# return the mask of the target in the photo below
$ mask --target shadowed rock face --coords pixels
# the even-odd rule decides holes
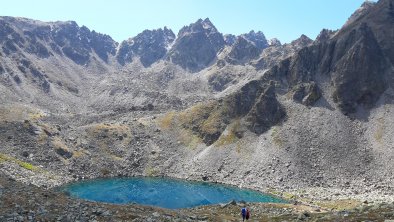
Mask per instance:
[[[255,101],[255,103],[250,111],[246,117],[246,120],[248,124],[249,129],[253,132],[260,134],[265,132],[273,126],[279,123],[285,116],[285,111],[277,100],[275,92],[275,88],[273,85],[269,85],[264,91]]]
[[[337,103],[340,109],[345,113],[350,113],[355,112],[358,104],[361,104],[367,107],[372,107],[387,87],[384,76],[386,71],[389,67],[379,45],[376,40],[373,33],[365,23],[357,29],[350,32],[347,38],[342,38],[337,40],[336,45],[337,49],[345,50],[336,54],[337,61],[334,67],[332,75],[332,79],[335,90],[332,96]]]
[[[253,42],[256,47],[261,50],[268,47],[269,45],[267,40],[265,36],[262,31],[254,32],[253,30],[248,33],[242,35],[240,36],[250,41],[251,42]]]
[[[317,43],[321,43],[329,40],[336,32],[331,30],[325,29],[323,29],[316,38],[315,43],[314,41],[315,45]]]
[[[116,51],[116,42],[113,41],[111,37],[94,32],[96,31],[91,32],[88,28],[84,26],[80,27],[74,22],[67,23],[62,23],[52,28],[51,34],[55,43],[61,50],[65,55],[78,64],[82,65],[87,63],[90,58],[90,54],[93,50],[103,61],[108,62],[108,54],[114,55]]]
[[[372,8],[376,3],[371,1],[365,1],[349,18],[345,24],[344,26],[345,26],[354,22],[358,19],[360,18],[368,12],[368,10]]]
[[[239,36],[233,45],[231,50],[227,58],[226,57],[226,61],[232,64],[242,64],[256,58],[260,55],[261,51],[261,49],[256,46],[256,44],[248,40],[241,36]]]
[[[293,100],[299,103],[301,103],[307,106],[311,106],[312,105],[321,97],[321,93],[316,83],[314,82],[310,82],[308,83],[304,83],[296,85],[292,90],[292,96]]]
[[[275,39],[270,40],[269,47],[263,50],[260,57],[254,62],[251,64],[259,70],[268,69],[279,63],[281,61],[293,55],[298,51],[307,46],[311,44],[313,41],[303,34],[301,37],[293,41],[289,44],[281,44],[279,40]]]
[[[276,97],[275,88],[272,81],[268,85],[262,80],[255,80],[248,83],[236,92],[220,100],[210,102],[193,107],[182,114],[182,119],[187,120],[182,122],[183,127],[191,130],[201,138],[206,145],[210,145],[216,142],[228,126],[236,121],[241,121],[239,128],[235,130],[237,137],[242,137],[244,127],[257,134],[262,134],[278,123],[283,120],[286,115],[286,111],[278,101]]]
[[[301,35],[298,39],[295,40],[290,43],[291,45],[298,46],[300,48],[306,47],[307,46],[313,43],[313,39],[312,41],[308,36],[304,35]]]
[[[373,106],[388,86],[386,79],[388,80],[391,67],[390,62],[393,60],[392,39],[390,40],[394,32],[394,23],[392,23],[389,6],[389,1],[380,1],[377,6],[353,23],[348,24],[345,28],[339,31],[335,36],[302,49],[290,58],[283,61],[267,73],[266,78],[278,80],[291,89],[300,92],[299,84],[310,84],[315,81],[318,75],[330,76],[333,89],[333,94],[331,95],[343,113],[347,114],[354,113],[359,105],[369,108]],[[297,101],[301,101],[297,92],[293,98]],[[315,84],[311,89],[316,92],[320,91]],[[303,88],[301,95],[309,94]],[[306,37],[298,40],[300,42],[306,42]],[[381,20],[382,16],[387,17]],[[381,16],[377,16],[380,12]]]
[[[164,29],[150,30],[146,30],[139,34],[135,37],[127,41],[123,41],[120,46],[119,50],[116,56],[118,62],[123,65],[127,63],[132,61],[132,57],[139,56],[142,64],[146,67],[163,58],[166,54],[169,47],[173,42],[175,38],[175,34],[169,29],[165,27]]]
[[[28,53],[33,54],[41,58],[47,58],[55,53],[66,56],[77,64],[83,65],[88,63],[92,52],[95,52],[104,62],[108,62],[108,55],[115,55],[117,43],[110,37],[90,30],[84,26],[80,27],[74,22],[43,23],[22,18],[2,17],[0,20],[0,29],[2,30],[0,34],[0,40],[3,46],[3,50],[7,55],[18,52],[17,46],[22,50]],[[22,37],[19,33],[23,33]]]
[[[209,20],[210,19],[200,20],[195,23],[184,27],[179,31],[177,40],[175,42],[172,48],[167,55],[167,59],[171,61],[175,64],[179,65],[183,68],[195,72],[199,71],[210,65],[216,58],[218,51],[224,47],[225,43],[224,39],[222,34],[217,31],[217,30]]]
[[[230,46],[234,44],[236,42],[237,38],[237,36],[231,34],[228,34],[224,35],[224,40],[226,45]]]

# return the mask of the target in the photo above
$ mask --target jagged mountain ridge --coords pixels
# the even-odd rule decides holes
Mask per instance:
[[[326,87],[331,84],[331,91],[324,94],[331,100],[338,105],[339,109],[345,114],[355,113],[361,107],[366,109],[374,107],[383,92],[393,87],[393,63],[391,35],[382,34],[394,29],[389,1],[381,1],[376,7],[371,9],[365,18],[350,18],[351,22],[335,35],[326,30],[322,31],[315,44],[311,45],[313,41],[304,35],[291,43],[296,45],[301,43],[304,47],[292,56],[283,60],[265,73],[261,80],[261,87],[264,88],[264,84],[272,81],[288,94],[292,96],[293,100],[308,106],[312,105],[320,99],[322,90],[318,87]],[[249,103],[254,100],[258,103],[259,94],[264,90],[257,90],[255,85],[250,92],[245,92],[244,96]],[[379,18],[379,22],[385,21],[384,28],[377,26],[375,18]],[[387,17],[381,20],[381,16],[376,16],[378,11]],[[249,84],[256,85],[253,81],[247,84],[242,88],[246,88]],[[252,94],[256,96],[252,100],[247,96]],[[238,100],[237,104],[242,104],[242,100]]]
[[[166,55],[168,49],[175,39],[175,34],[170,30],[164,27],[164,29],[150,30],[146,30],[141,33],[135,37],[121,43],[119,50],[116,56],[118,62],[124,66],[126,62],[131,63],[134,56],[139,56],[142,64],[146,67],[151,65],[161,59]]]
[[[165,59],[170,60],[184,68],[193,71],[198,71],[206,67],[214,61],[217,53],[224,47],[225,41],[223,36],[208,19],[198,21],[182,28],[178,33],[178,37],[169,29],[146,30],[135,37],[123,42],[120,44],[116,42],[109,36],[91,31],[85,26],[80,27],[74,22],[60,22],[46,23],[20,18],[2,17],[3,39],[4,44],[3,49],[6,55],[16,51],[15,44],[28,52],[32,53],[41,58],[46,58],[56,53],[67,57],[79,65],[86,65],[93,52],[101,59],[108,64],[108,57],[115,56],[117,61],[122,65],[133,62],[133,57],[139,57],[143,65],[147,67],[161,59]],[[263,33],[252,31],[248,33],[240,36],[250,41],[260,50],[266,48],[268,44]],[[198,61],[205,57],[198,55],[197,48],[193,49],[190,43],[203,41],[195,44],[204,49],[199,49],[208,54],[206,61]],[[177,57],[189,57],[203,64],[194,64],[180,61]],[[24,49],[23,45],[25,41],[21,34],[26,35],[27,41],[28,49]],[[12,40],[5,37],[10,34],[12,35]],[[12,25],[21,31],[13,30]],[[204,37],[210,40],[197,40]],[[178,56],[179,53],[183,53],[182,56]],[[178,46],[183,50],[177,49]],[[173,42],[176,38],[177,42]],[[213,51],[208,51],[212,48]]]
[[[2,17],[1,22],[3,27],[2,40],[2,61],[0,65],[0,71],[5,74],[3,80],[7,96],[16,101],[21,99],[36,100],[36,103],[44,103],[46,107],[52,103],[54,107],[75,107],[72,101],[88,101],[86,109],[93,107],[101,109],[100,105],[90,104],[91,95],[97,95],[97,86],[103,87],[102,92],[107,91],[109,95],[102,97],[103,93],[99,96],[104,103],[102,107],[119,106],[114,104],[111,97],[114,93],[122,90],[110,89],[108,82],[117,81],[111,75],[134,73],[131,77],[142,81],[141,85],[149,85],[152,89],[159,85],[166,87],[173,87],[161,81],[167,78],[163,76],[153,81],[138,74],[145,72],[144,68],[160,75],[168,75],[160,71],[162,66],[174,66],[173,70],[178,70],[175,66],[179,65],[184,71],[175,71],[180,73],[196,72],[213,64],[224,48],[224,40],[223,36],[208,19],[200,20],[180,30],[178,37],[169,29],[146,30],[137,36],[119,44],[110,37],[91,31],[85,26],[80,27],[74,22],[60,22],[46,23],[22,18]],[[232,63],[241,65],[258,58],[266,41],[263,32],[251,32],[238,38],[246,39],[255,55],[251,56],[243,45],[227,46],[239,52],[233,54]],[[146,87],[142,87],[144,91],[152,91],[145,95],[143,100],[139,99],[132,105],[127,105],[126,110],[135,107],[155,103],[181,104],[179,96],[183,97],[191,93],[175,93],[163,91],[160,96]],[[123,92],[126,97],[137,98],[139,94],[140,85],[130,92],[125,85]],[[188,79],[193,77],[181,74],[176,77],[174,82],[180,82],[186,86]],[[130,99],[120,101],[120,103],[130,103]],[[226,83],[221,89],[227,88],[230,83]],[[194,43],[198,50],[191,50]],[[208,82],[208,87],[212,88],[216,87]],[[64,104],[58,104],[60,101],[70,101]],[[169,99],[157,100],[161,96]],[[205,82],[204,78],[197,82]],[[193,86],[189,84],[185,89]],[[100,100],[94,99],[95,103]],[[48,96],[52,98],[43,99]],[[288,54],[293,52],[284,52]]]

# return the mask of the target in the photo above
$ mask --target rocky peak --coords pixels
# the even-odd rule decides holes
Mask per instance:
[[[234,44],[236,42],[237,38],[235,35],[230,34],[226,34],[225,36],[224,34],[224,38],[225,44],[230,46]]]
[[[371,1],[367,0],[366,1],[362,3],[362,4],[349,18],[345,24],[344,27],[350,24],[355,21],[362,16],[365,15],[366,12],[376,4],[376,2]]]
[[[302,34],[299,38],[291,42],[290,44],[298,48],[302,48],[309,45],[313,43],[313,40],[306,36],[307,35]]]
[[[218,52],[224,47],[225,43],[223,35],[217,31],[215,27],[208,18],[204,20],[200,19],[196,22],[184,27],[179,31],[177,39],[172,48],[167,55],[167,59],[171,61],[175,64],[179,65],[183,68],[193,72],[199,71],[211,64],[216,58]]]
[[[252,42],[256,45],[257,48],[262,49],[267,48],[269,45],[267,40],[266,39],[265,35],[260,31],[256,32],[253,30],[248,33],[241,35],[244,38]]]
[[[250,41],[242,36],[239,36],[236,41],[232,47],[226,60],[230,63],[235,64],[243,64],[249,61],[258,57],[262,50],[256,46],[255,42]]]
[[[82,65],[87,63],[91,55],[90,54],[93,50],[103,61],[107,62],[110,54],[114,55],[117,44],[110,36],[91,31],[85,26],[79,27],[75,21],[55,23],[51,26],[51,34],[53,39],[56,44],[52,48],[56,51],[61,51],[68,57],[75,62]]]
[[[336,31],[325,29],[323,29],[316,38],[315,43],[318,43],[326,41],[330,39],[336,32]]]
[[[20,49],[28,53],[33,54],[41,58],[45,58],[50,56],[54,53],[64,55],[76,63],[82,65],[87,64],[93,52],[104,61],[107,62],[110,54],[114,55],[117,44],[110,36],[91,31],[85,26],[79,27],[77,23],[73,21],[47,23],[23,18],[1,17],[1,21],[3,33],[2,37],[7,38],[7,44],[3,48],[6,54],[17,52],[17,48],[13,46],[18,45]],[[11,40],[6,36],[12,36]]]
[[[279,39],[275,38],[271,38],[273,39],[268,40],[268,45],[271,46],[281,46],[282,45]]]
[[[203,20],[202,19],[198,19],[195,23],[190,24],[189,26],[185,26],[179,31],[178,36],[179,37],[183,36],[184,35],[188,35],[194,33],[198,33],[203,32],[207,34],[207,35],[215,33],[218,33],[218,31],[216,28],[209,19],[210,18],[207,18]]]
[[[126,41],[122,42],[120,47],[116,56],[118,62],[123,65],[127,63],[132,61],[133,57],[136,56],[140,57],[140,61],[145,67],[149,66],[160,59],[164,57],[167,52],[168,47],[172,44],[175,38],[175,34],[171,30],[164,26],[164,29],[149,30],[145,30],[141,33],[134,37]]]

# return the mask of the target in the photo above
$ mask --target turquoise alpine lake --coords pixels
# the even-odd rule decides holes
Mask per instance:
[[[189,181],[167,178],[145,177],[133,177],[129,178],[116,178],[89,180],[70,184],[62,187],[62,191],[73,197],[94,201],[117,204],[126,204],[135,203],[143,205],[148,205],[172,209],[196,207],[197,206],[224,203],[234,200],[238,201],[255,202],[262,202],[285,203],[285,201],[281,199],[255,191],[247,189],[241,189],[236,187],[213,183]]]

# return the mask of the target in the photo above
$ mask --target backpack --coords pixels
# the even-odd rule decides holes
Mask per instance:
[[[242,216],[246,216],[247,212],[247,209],[246,208],[242,208],[241,211]]]

